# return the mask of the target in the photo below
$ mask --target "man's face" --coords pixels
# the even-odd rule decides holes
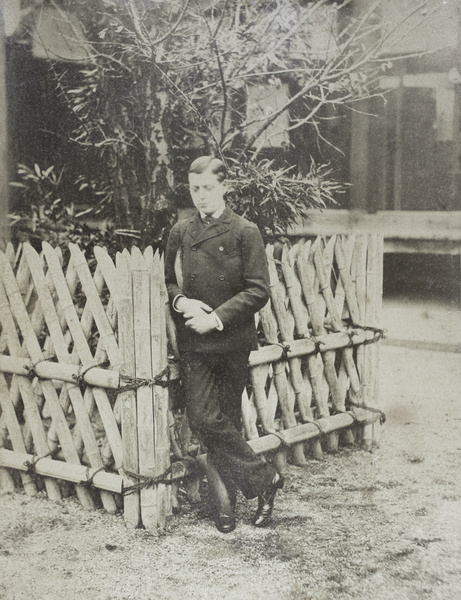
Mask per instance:
[[[200,174],[192,173],[189,174],[189,181],[191,197],[196,208],[207,215],[211,215],[219,209],[225,204],[224,197],[226,190],[226,186],[225,181],[219,182],[216,175],[207,170]]]

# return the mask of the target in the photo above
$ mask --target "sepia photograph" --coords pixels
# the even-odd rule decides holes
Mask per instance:
[[[461,2],[451,0],[0,0],[0,600],[460,600],[461,588]]]

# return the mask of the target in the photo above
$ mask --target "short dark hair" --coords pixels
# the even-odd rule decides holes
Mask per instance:
[[[216,175],[219,182],[224,181],[227,177],[227,170],[225,164],[221,160],[211,156],[201,156],[193,161],[189,169],[189,174],[193,173],[196,174],[201,174],[208,170],[210,170],[212,174]]]

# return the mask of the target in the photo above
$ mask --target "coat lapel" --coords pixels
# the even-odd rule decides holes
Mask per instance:
[[[189,233],[194,241],[194,244],[200,244],[207,240],[223,234],[229,230],[229,226],[233,215],[232,210],[226,207],[222,215],[218,218],[212,224],[205,228],[204,228],[198,213],[192,218],[188,229]]]
[[[191,236],[193,240],[196,240],[202,231],[203,229],[203,225],[200,218],[199,213],[195,213],[197,214],[190,218],[187,228],[187,233]]]

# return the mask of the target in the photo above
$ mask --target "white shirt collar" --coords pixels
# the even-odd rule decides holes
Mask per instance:
[[[223,213],[226,207],[225,203],[224,205],[220,207],[217,211],[216,211],[210,216],[216,219],[220,217]],[[207,215],[201,211],[198,212],[200,212],[200,216],[203,220]]]

